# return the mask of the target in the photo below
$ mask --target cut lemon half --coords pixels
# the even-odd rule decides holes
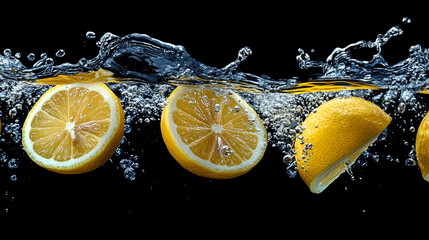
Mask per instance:
[[[23,126],[22,135],[22,142],[25,150],[30,158],[38,165],[54,172],[68,174],[77,174],[91,171],[105,163],[115,151],[122,139],[124,128],[124,114],[120,101],[112,91],[104,84],[77,84],[57,85],[44,93],[28,114]]]
[[[348,98],[336,98],[322,104],[310,114],[300,126],[302,133],[297,134],[295,142],[296,159],[298,171],[301,177],[313,193],[320,193],[352,165],[361,153],[367,149],[377,138],[380,133],[387,127],[392,118],[376,105],[363,99],[356,97],[350,97]]]
[[[169,151],[179,164],[189,171],[197,175],[209,178],[222,179],[232,178],[244,174],[253,168],[263,156],[267,145],[267,133],[260,118],[252,108],[240,97],[236,93],[231,93],[225,96],[216,94],[209,88],[199,88],[177,87],[167,99],[168,103],[163,111],[161,119],[161,126],[162,136]]]
[[[429,182],[429,114],[426,114],[419,126],[416,137],[416,144],[415,142],[416,152],[417,162],[421,172],[422,176],[425,180]]]

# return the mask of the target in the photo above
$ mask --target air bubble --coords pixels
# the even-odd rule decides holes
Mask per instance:
[[[18,179],[16,174],[12,174],[10,177],[11,181],[15,182],[16,180],[17,182],[17,178]]]
[[[406,104],[403,102],[402,102],[398,104],[397,111],[402,114],[403,113],[406,111]]]
[[[405,161],[405,165],[411,167],[416,166],[417,164],[417,162],[412,158],[407,158]]]
[[[20,161],[14,158],[12,158],[8,161],[8,165],[9,169],[14,169],[18,168],[19,162]]]
[[[220,148],[219,150],[221,154],[222,155],[226,157],[227,157],[234,153],[234,151],[228,146],[225,145],[221,147]]]
[[[214,110],[215,112],[219,112],[220,110],[220,104],[214,104]]]
[[[17,109],[15,108],[13,108],[9,110],[9,116],[13,117],[12,118],[16,116],[17,114]]]

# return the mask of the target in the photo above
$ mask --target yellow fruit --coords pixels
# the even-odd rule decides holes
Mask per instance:
[[[120,101],[112,91],[104,84],[93,84],[75,83],[77,84],[59,85],[44,93],[28,114],[23,126],[22,135],[22,144],[29,157],[37,164],[54,172],[66,174],[77,174],[91,171],[105,163],[115,151],[122,139],[124,128],[124,114]]]
[[[418,163],[422,176],[425,180],[429,182],[429,114],[427,114],[423,119],[418,129],[417,135],[416,138],[416,145],[415,143],[416,151],[417,163]]]
[[[376,105],[370,102],[357,97],[350,97],[348,98],[339,98],[333,99],[321,105],[309,115],[301,125],[302,133],[297,135],[295,145],[297,167],[301,177],[313,193],[320,193],[342,173],[348,169],[355,162],[356,158],[374,142],[379,134],[387,127],[392,118]]]
[[[178,87],[173,91],[168,99],[168,104],[163,111],[161,119],[161,126],[162,136],[169,151],[179,164],[189,171],[197,175],[209,178],[222,179],[232,178],[244,174],[253,168],[263,156],[267,145],[267,133],[260,118],[255,112],[244,100],[234,93],[223,96],[218,96],[209,88],[198,88]]]
[[[91,71],[87,73],[80,72],[74,75],[59,75],[52,77],[38,79],[33,83],[40,85],[48,84],[49,85],[71,84],[72,83],[95,83],[116,82],[120,79],[113,77],[114,73],[110,71],[101,68],[96,71]]]

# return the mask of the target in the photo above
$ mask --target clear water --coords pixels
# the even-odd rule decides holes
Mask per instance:
[[[121,37],[107,32],[97,41],[98,55],[91,59],[82,58],[76,63],[54,63],[68,54],[60,48],[53,57],[42,54],[39,58],[32,53],[25,56],[6,48],[0,56],[0,116],[3,126],[0,141],[4,147],[0,151],[0,166],[11,170],[10,181],[19,181],[20,176],[14,171],[25,157],[21,144],[21,128],[28,112],[41,95],[52,86],[48,85],[33,84],[37,80],[60,75],[71,75],[96,71],[101,68],[113,72],[113,78],[99,80],[109,82],[109,86],[119,97],[123,105],[125,116],[125,132],[123,140],[109,163],[122,172],[126,179],[133,180],[144,172],[141,163],[149,149],[132,147],[140,140],[134,136],[154,125],[158,126],[162,110],[166,103],[166,99],[176,85],[210,84],[213,88],[239,92],[260,115],[268,131],[270,150],[282,152],[286,175],[294,178],[297,174],[293,156],[294,137],[300,130],[299,125],[311,111],[327,100],[341,96],[358,96],[376,103],[391,115],[394,119],[392,123],[369,149],[364,152],[353,167],[358,169],[373,162],[386,161],[412,167],[416,166],[414,147],[414,136],[420,122],[426,111],[426,106],[419,91],[428,86],[429,50],[419,45],[410,46],[408,58],[394,64],[389,64],[382,56],[382,46],[404,32],[400,26],[394,26],[385,33],[377,35],[374,41],[364,40],[334,49],[325,61],[312,59],[310,54],[299,48],[296,58],[301,69],[321,70],[310,80],[293,78],[273,79],[239,71],[239,64],[252,54],[251,48],[243,47],[238,53],[237,59],[220,69],[206,65],[191,57],[183,46],[166,43],[143,34],[131,34]],[[353,53],[372,48],[376,52],[371,60],[367,61],[353,58]],[[387,149],[401,147],[405,155],[387,151],[379,152],[371,150],[378,146]],[[405,17],[400,25],[410,24],[411,20]],[[30,62],[32,66],[26,66],[20,61],[24,58]],[[96,38],[95,33],[88,32],[86,38]],[[391,141],[401,135],[400,141]],[[349,169],[349,174],[357,172],[353,169]],[[59,77],[57,84],[63,83]]]

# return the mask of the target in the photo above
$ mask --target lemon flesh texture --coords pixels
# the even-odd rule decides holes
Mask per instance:
[[[350,97],[348,98],[339,98],[333,99],[321,105],[307,117],[301,126],[303,131],[299,138],[297,137],[295,144],[296,157],[298,171],[301,177],[313,193],[320,193],[325,189],[340,175],[353,165],[358,156],[364,151],[376,140],[378,135],[387,127],[391,120],[391,117],[373,103],[357,97]]]
[[[264,154],[267,144],[267,134],[261,120],[253,109],[235,93],[225,96],[218,96],[209,88],[199,88],[177,87],[167,100],[168,104],[163,111],[161,119],[161,129],[163,138],[169,152],[182,167],[195,174],[204,177],[216,179],[226,179],[239,176],[251,170],[260,160]]]
[[[38,165],[55,172],[66,174],[77,174],[91,171],[105,163],[115,151],[118,146],[123,135],[124,117],[122,107],[119,100],[111,90],[103,84],[67,84],[54,87],[45,92],[29,113],[23,127],[23,146],[30,158]]]
[[[429,114],[427,114],[423,119],[418,129],[416,137],[416,142],[415,144],[416,148],[416,152],[417,162],[421,172],[422,176],[425,180],[429,182]]]

